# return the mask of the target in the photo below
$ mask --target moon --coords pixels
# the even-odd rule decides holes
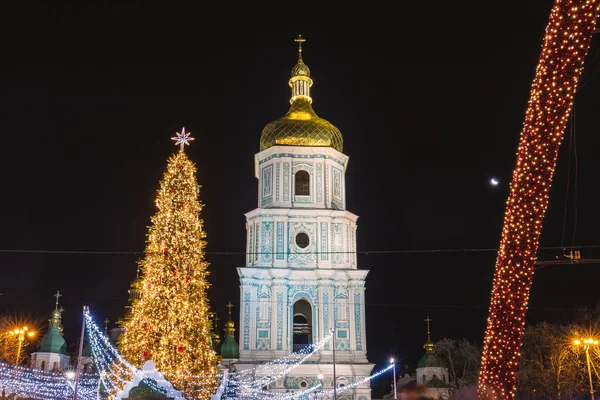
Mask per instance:
[[[499,181],[495,178],[492,177],[490,180],[490,184],[493,186],[497,186],[499,183]]]

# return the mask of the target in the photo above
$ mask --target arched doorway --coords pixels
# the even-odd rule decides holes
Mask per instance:
[[[296,301],[293,307],[293,351],[296,352],[304,348],[312,343],[312,308],[309,302],[303,299]]]

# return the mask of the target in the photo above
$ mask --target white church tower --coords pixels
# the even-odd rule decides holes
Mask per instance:
[[[288,82],[292,90],[289,110],[284,117],[265,126],[260,139],[260,152],[255,155],[255,175],[258,179],[258,208],[246,214],[246,266],[237,268],[241,284],[239,359],[234,366],[239,370],[255,367],[259,364],[283,357],[323,338],[334,328],[336,337],[309,360],[269,386],[268,390],[274,392],[300,391],[323,383],[325,391],[333,389],[333,343],[335,343],[335,374],[338,389],[369,376],[374,366],[367,359],[365,315],[365,280],[368,270],[358,270],[356,252],[357,216],[346,210],[345,172],[350,158],[342,153],[343,140],[340,131],[332,124],[316,115],[312,107],[310,70],[302,60],[302,38],[298,37],[299,58]],[[338,392],[337,398],[347,400],[371,400],[370,385],[368,381],[355,388]]]
[[[54,295],[56,298],[56,304],[55,308],[52,312],[47,333],[43,337],[36,352],[31,354],[31,366],[36,369],[47,371],[59,372],[64,370],[70,366],[70,358],[67,352],[67,346],[62,334],[63,328],[61,322],[61,317],[63,310],[59,305],[59,299],[62,295],[58,292]]]

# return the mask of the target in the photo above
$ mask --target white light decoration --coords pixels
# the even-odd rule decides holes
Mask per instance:
[[[176,141],[176,145],[180,145],[180,150],[183,151],[185,145],[190,145],[189,141],[191,141],[195,139],[189,136],[192,134],[190,132],[186,133],[184,128],[183,126],[181,134],[180,132],[176,132],[176,137],[172,137],[171,139]]]

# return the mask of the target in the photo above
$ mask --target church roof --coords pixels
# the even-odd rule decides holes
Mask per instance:
[[[433,353],[427,353],[419,360],[418,364],[418,368],[437,367],[444,367],[444,366],[439,358]]]
[[[43,352],[59,354],[67,355],[67,348],[66,343],[64,339],[57,328],[51,326],[48,331],[41,340],[39,348],[36,352]]]
[[[234,337],[232,336],[227,336],[221,347],[221,355],[222,359],[237,359],[240,357],[239,350],[239,346]]]
[[[331,147],[341,152],[343,148],[343,140],[341,132],[333,125],[328,121],[317,116],[310,102],[305,99],[297,99],[291,105],[289,110],[285,116],[277,120],[266,125],[262,132],[260,143],[260,151],[276,145],[306,146],[327,147]]]
[[[266,125],[262,132],[260,140],[260,151],[276,145],[301,146],[331,147],[341,152],[343,148],[343,140],[341,132],[332,124],[326,120],[317,116],[312,107],[312,99],[310,95],[310,88],[313,82],[310,76],[310,71],[308,67],[303,61],[301,44],[305,40],[300,38],[295,40],[300,43],[298,61],[292,70],[291,77],[289,84],[292,89],[292,93],[290,109],[283,117]]]

